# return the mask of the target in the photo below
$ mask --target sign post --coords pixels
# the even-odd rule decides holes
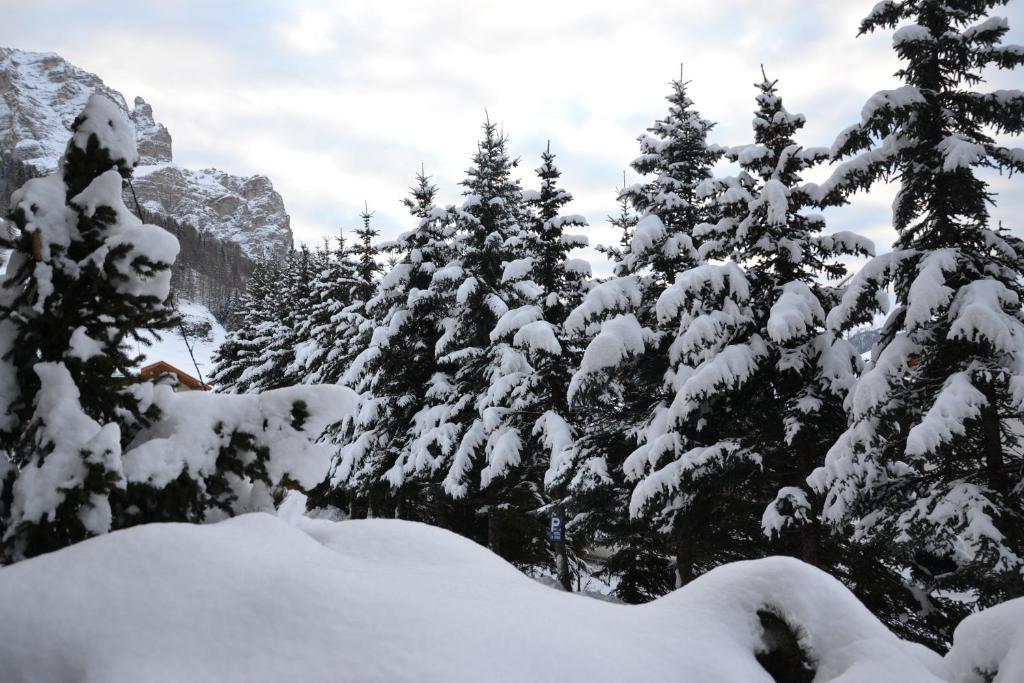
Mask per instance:
[[[558,581],[564,590],[571,592],[571,578],[569,572],[565,535],[564,513],[561,504],[556,504],[552,510],[548,534],[549,540],[554,546],[556,569]]]

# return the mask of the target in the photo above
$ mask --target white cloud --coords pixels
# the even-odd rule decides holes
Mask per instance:
[[[335,29],[333,16],[327,11],[320,9],[302,8],[295,17],[282,24],[279,28],[280,34],[285,44],[289,47],[310,54],[317,54],[332,51],[336,45],[334,38]]]

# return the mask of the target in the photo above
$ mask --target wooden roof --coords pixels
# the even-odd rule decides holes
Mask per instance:
[[[209,391],[211,387],[185,372],[164,361],[158,361],[149,365],[142,367],[140,373],[143,379],[149,380],[153,380],[164,374],[173,374],[178,378],[179,382],[192,390]]]

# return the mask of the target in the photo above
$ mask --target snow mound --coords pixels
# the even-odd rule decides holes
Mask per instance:
[[[447,681],[678,681],[771,682],[755,655],[768,647],[759,613],[770,612],[790,626],[817,673],[816,682],[906,683],[975,680],[975,671],[1000,672],[997,681],[1020,680],[1023,599],[966,619],[948,659],[891,635],[839,582],[794,558],[771,558],[723,566],[664,598],[639,606],[612,604],[554,590],[528,578],[485,549],[450,532],[416,523],[393,520],[330,521],[305,519],[293,511],[287,515],[249,514],[211,525],[153,524],[111,533],[56,552],[0,569],[0,681],[93,681]]]
[[[1010,683],[1024,680],[1024,597],[1004,603],[967,617],[957,628],[954,634],[954,645],[946,657],[951,675],[950,679],[959,683]]]

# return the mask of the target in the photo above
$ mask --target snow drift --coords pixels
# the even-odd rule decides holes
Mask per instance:
[[[89,681],[463,681],[772,681],[755,656],[767,647],[757,611],[769,610],[791,626],[817,671],[816,681],[899,683],[982,680],[977,672],[1001,670],[996,682],[1021,681],[1024,599],[971,617],[958,631],[956,645],[946,659],[892,635],[834,579],[794,559],[776,558],[728,565],[659,600],[638,607],[612,604],[560,592],[535,582],[475,543],[438,528],[397,520],[330,521],[252,513],[212,525],[153,524],[112,533],[0,570],[0,679],[6,682]]]

